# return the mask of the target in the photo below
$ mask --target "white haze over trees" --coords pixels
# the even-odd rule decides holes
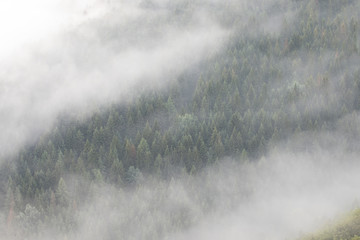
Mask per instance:
[[[6,1],[0,3],[0,29],[4,36],[0,42],[0,161],[17,154],[23,148],[34,143],[45,133],[53,128],[62,115],[85,119],[98,109],[113,104],[129,105],[142,94],[151,90],[166,91],[183,72],[211,59],[224,50],[229,42],[240,33],[251,39],[293,32],[292,23],[297,21],[297,1],[246,0],[232,1],[204,0],[186,1],[152,0],[132,1],[128,0],[56,1]],[[300,60],[290,54],[280,60],[282,76],[294,79],[294,92],[305,88],[310,74],[317,75],[320,81],[330,82],[327,89],[315,88],[305,97],[285,107],[289,119],[298,118],[298,112],[293,111],[295,105],[311,116],[323,111],[342,112],[331,129],[297,132],[283,140],[271,142],[268,153],[256,160],[239,157],[218,159],[194,175],[185,174],[183,169],[175,169],[172,177],[166,180],[150,175],[143,176],[134,169],[138,182],[131,187],[118,188],[102,181],[90,184],[90,193],[86,202],[73,206],[76,210],[71,223],[77,230],[68,232],[40,219],[40,211],[29,204],[16,218],[19,224],[12,229],[7,226],[9,212],[0,212],[0,238],[8,240],[20,239],[16,234],[17,227],[28,231],[29,239],[210,239],[247,239],[251,240],[270,239],[295,239],[310,231],[314,231],[338,214],[358,206],[360,183],[359,145],[360,117],[356,110],[349,114],[340,104],[344,99],[335,95],[337,78],[345,72],[353,76],[358,70],[359,54],[355,53],[341,65],[337,75],[327,75],[327,67],[343,56],[339,53],[325,49],[320,62],[314,63],[316,53],[310,54],[297,50]],[[68,196],[80,195],[79,190],[86,179],[68,172],[65,179],[66,186],[59,183],[56,196],[63,190]],[[339,12],[347,21],[357,14],[353,9],[360,9],[359,2]],[[280,95],[289,90],[281,80],[272,84],[282,90],[268,94]],[[32,238],[32,229],[40,233]]]
[[[45,222],[37,230],[42,233],[34,239],[75,239],[212,239],[224,238],[229,239],[295,239],[310,231],[314,231],[340,214],[358,206],[360,179],[359,173],[360,169],[357,159],[359,152],[348,153],[345,145],[338,144],[338,140],[344,137],[339,126],[339,132],[311,134],[307,134],[294,138],[291,144],[280,145],[269,156],[257,162],[241,163],[232,159],[224,159],[221,163],[205,169],[195,177],[178,174],[170,182],[153,178],[145,178],[137,188],[120,190],[103,183],[92,185],[91,201],[79,207],[73,221],[78,230],[68,234],[59,234],[59,229],[48,228]],[[76,185],[82,180],[75,176],[68,176],[72,185],[68,185],[69,194],[75,194]],[[28,219],[21,224],[28,224],[32,221],[38,221],[35,213],[28,211]],[[174,228],[174,224],[180,224],[182,228]]]
[[[88,113],[94,106],[116,101],[127,101],[134,96],[134,92],[139,93],[146,89],[162,87],[173,80],[182,71],[216,52],[226,40],[229,31],[220,26],[206,11],[200,8],[186,16],[172,16],[172,3],[165,1],[154,2],[154,6],[145,7],[147,4],[136,1],[122,1],[111,3],[104,1],[95,1],[89,3],[72,1],[66,3],[46,4],[42,10],[43,2],[39,1],[33,5],[24,1],[18,1],[20,6],[24,2],[25,6],[29,5],[29,9],[24,11],[23,19],[18,12],[15,24],[19,26],[20,30],[15,26],[7,29],[12,39],[2,39],[3,50],[12,49],[11,55],[1,61],[0,103],[1,125],[0,149],[3,155],[15,152],[25,143],[51,126],[58,115],[64,112],[81,112]],[[18,9],[6,1],[4,6],[17,13]],[[57,11],[49,18],[55,22],[47,24],[48,14],[52,14],[51,10]],[[12,21],[14,16],[4,15],[4,21]],[[41,33],[31,32],[34,36],[27,34],[33,27]],[[56,10],[58,5],[64,7],[63,11]],[[12,38],[24,40],[13,43]],[[39,19],[32,19],[33,15],[37,15]],[[75,21],[66,22],[69,17]],[[40,24],[45,26],[36,28]],[[104,9],[101,13],[98,9]]]

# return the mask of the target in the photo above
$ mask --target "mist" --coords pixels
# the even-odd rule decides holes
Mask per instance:
[[[289,40],[300,28],[313,23],[298,23],[297,19],[307,8],[324,3],[313,1],[304,7],[296,1],[232,1],[202,0],[173,2],[169,0],[119,1],[54,1],[50,3],[40,0],[33,4],[16,0],[30,10],[15,10],[7,0],[0,6],[17,14],[4,14],[0,20],[13,22],[13,27],[0,24],[6,37],[0,43],[0,165],[18,155],[20,150],[33,146],[44,135],[51,133],[63,116],[85,122],[101,109],[107,109],[112,105],[128,107],[144,94],[154,91],[163,93],[178,83],[179,76],[189,71],[198,71],[197,76],[206,70],[217,73],[217,58],[223,58],[228,62],[234,62],[237,51],[247,53],[238,42],[234,43],[236,51],[230,51],[229,43],[241,35],[241,41],[257,42],[267,38],[283,55],[279,57],[261,49],[253,57],[239,65],[250,68],[248,75],[255,75],[254,80],[244,75],[241,94],[247,95],[245,86],[261,84],[262,77],[268,90],[264,107],[271,126],[275,126],[277,119],[287,118],[288,122],[299,120],[298,130],[291,135],[285,120],[275,127],[283,138],[268,138],[262,153],[250,155],[228,153],[190,174],[181,163],[170,167],[169,174],[164,177],[134,168],[135,163],[123,171],[126,182],[113,185],[97,175],[100,170],[89,164],[90,174],[81,176],[69,171],[58,173],[62,181],[42,191],[49,209],[35,208],[34,199],[24,199],[29,202],[13,216],[14,200],[6,200],[11,203],[6,212],[0,212],[0,233],[5,240],[26,239],[210,239],[297,239],[330,223],[343,213],[359,207],[360,171],[359,163],[360,121],[356,80],[359,73],[358,30],[354,31],[354,51],[349,53],[320,46],[317,52],[295,45],[303,36]],[[358,17],[356,10],[360,4],[350,1],[337,13],[345,25]],[[342,28],[333,31],[340,45],[346,45],[345,34],[341,35]],[[247,121],[246,114],[257,108],[252,102],[241,113],[241,121]],[[280,101],[284,116],[276,116],[277,111],[269,101]],[[318,7],[319,23],[332,15]],[[209,116],[189,119],[197,124],[214,116],[210,112]],[[260,132],[260,123],[250,123],[254,134]],[[81,151],[74,159],[77,164],[86,158]],[[315,128],[320,115],[325,118],[322,128]],[[164,117],[155,111],[142,124],[148,120]],[[60,193],[72,200],[62,206]],[[266,69],[273,72],[261,75],[257,69]],[[181,120],[169,118],[176,128]],[[5,190],[0,187],[0,199],[5,199]],[[214,149],[206,145],[209,157]],[[118,143],[110,140],[107,149]],[[246,129],[240,129],[241,134],[252,133]],[[18,191],[9,187],[12,197]],[[53,163],[55,169],[65,163]],[[53,211],[51,217],[46,216],[46,211]],[[142,138],[133,146],[139,148]],[[345,106],[354,106],[349,113]],[[212,132],[204,133],[211,139]],[[187,115],[181,113],[185,123]],[[25,165],[23,173],[31,167]],[[117,144],[127,146],[125,141]],[[48,169],[44,175],[53,173]],[[137,130],[140,124],[131,127]],[[148,148],[155,144],[149,141]],[[190,141],[195,145],[195,138]]]
[[[181,16],[172,16],[172,10],[165,2],[153,7],[141,7],[140,2],[126,1],[111,3],[94,1],[88,4],[64,3],[63,12],[56,12],[62,19],[66,19],[73,9],[74,21],[53,24],[58,31],[45,32],[43,36],[15,45],[12,55],[1,61],[0,83],[1,101],[0,109],[1,117],[1,151],[3,156],[13,153],[49,129],[60,114],[71,113],[76,116],[89,114],[100,106],[112,103],[129,102],[137,95],[149,90],[165,88],[183,71],[215,53],[226,42],[228,30],[223,27],[203,9],[198,9],[185,19],[180,21]],[[91,14],[93,8],[103,10],[96,14]],[[3,40],[6,47],[7,40]]]
[[[194,177],[178,172],[169,182],[152,176],[142,177],[134,188],[119,189],[104,183],[90,183],[91,193],[85,204],[71,207],[75,214],[71,224],[73,230],[58,229],[50,222],[42,222],[37,229],[38,233],[34,239],[145,239],[255,239],[297,239],[330,223],[343,213],[359,207],[359,192],[360,182],[358,158],[360,152],[351,150],[346,142],[348,135],[343,130],[345,119],[340,121],[335,132],[319,132],[315,135],[310,133],[295,136],[288,141],[280,143],[266,157],[250,162],[237,159],[222,159],[220,163],[204,169]],[[84,181],[78,176],[68,176],[66,181],[70,195],[79,194],[79,187]],[[11,231],[16,232],[16,226],[25,227],[22,219]],[[13,232],[5,231],[11,237]],[[42,221],[35,218],[30,221]]]
[[[128,193],[113,191],[96,193],[89,207],[80,210],[80,233],[74,238],[95,239],[99,238],[112,239],[119,237],[127,239],[249,239],[297,239],[334,221],[345,212],[359,207],[360,168],[358,161],[359,152],[353,148],[358,142],[345,131],[349,122],[359,123],[360,117],[356,116],[346,116],[337,122],[336,131],[324,131],[297,135],[285,142],[280,143],[266,156],[251,162],[229,158],[221,160],[219,164],[207,168],[194,177],[180,175],[167,182],[149,178],[134,192]],[[180,223],[180,230],[174,229]]]
[[[349,151],[346,143],[341,144],[346,137],[340,130],[332,133],[327,132],[317,133],[316,136],[309,134],[294,137],[288,142],[279,144],[269,155],[254,162],[244,162],[238,159],[223,159],[220,164],[205,169],[195,177],[177,176],[169,183],[148,178],[142,186],[130,194],[114,191],[110,194],[102,191],[95,195],[89,208],[85,207],[79,215],[80,223],[80,232],[75,238],[93,239],[100,238],[111,239],[119,237],[127,239],[246,239],[296,239],[307,233],[314,231],[335,220],[337,216],[358,207],[360,181],[359,176],[358,151]],[[173,230],[180,223],[180,230]]]

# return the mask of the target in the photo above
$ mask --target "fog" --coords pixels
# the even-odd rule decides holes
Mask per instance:
[[[81,209],[79,214],[80,228],[75,238],[94,239],[100,238],[109,239],[119,238],[130,239],[240,239],[295,239],[335,221],[338,216],[350,210],[358,207],[360,181],[358,160],[359,152],[350,145],[359,143],[344,130],[350,119],[354,124],[359,125],[360,116],[346,116],[337,123],[336,130],[329,132],[305,133],[293,137],[288,141],[279,143],[267,156],[252,162],[242,161],[235,159],[223,159],[220,163],[205,169],[194,177],[177,175],[170,183],[152,179],[145,180],[143,184],[133,192],[124,192],[106,189],[96,193],[90,205]],[[359,133],[358,129],[354,129],[354,134]],[[173,227],[181,225],[181,230]]]
[[[1,25],[4,36],[0,41],[0,129],[2,133],[0,137],[0,150],[2,158],[15,153],[27,144],[34,143],[39,136],[51,128],[61,114],[86,117],[99,107],[115,103],[128,103],[144,92],[155,89],[159,90],[168,88],[180,74],[202,62],[211,59],[225,47],[229,39],[234,33],[243,34],[255,39],[266,34],[277,36],[283,31],[293,31],[290,26],[295,21],[296,3],[285,4],[274,1],[210,1],[197,0],[190,4],[185,1],[174,3],[168,0],[146,1],[103,1],[99,0],[85,1],[48,1],[38,0],[30,4],[26,1],[17,0],[15,5],[6,0],[1,3]],[[294,69],[295,80],[306,79],[305,69],[314,68],[314,62],[307,62],[310,56],[296,67],[289,59],[282,59],[284,69]],[[323,65],[327,63],[325,58]]]
[[[202,8],[188,15],[172,16],[174,10],[161,5],[161,0],[159,6],[144,7],[137,1],[120,1],[115,3],[94,1],[87,4],[80,2],[55,3],[36,10],[47,13],[42,18],[26,21],[32,17],[31,10],[42,4],[31,5],[30,12],[19,22],[20,30],[15,26],[9,30],[13,33],[12,38],[21,38],[28,33],[19,31],[46,20],[48,12],[59,5],[63,6],[63,11],[57,10],[54,17],[49,20],[55,30],[47,26],[38,29],[42,34],[32,33],[36,36],[26,38],[19,42],[3,39],[4,50],[9,49],[13,50],[6,58],[1,60],[0,83],[0,100],[1,128],[0,146],[3,157],[15,152],[26,143],[30,142],[50,128],[60,113],[71,113],[75,115],[88,114],[101,105],[117,102],[129,102],[137,94],[149,89],[160,89],[170,84],[183,71],[213,54],[226,42],[228,30],[224,28]],[[92,8],[97,10],[93,15]],[[72,21],[65,21],[68,17]]]
[[[338,122],[336,131],[330,132],[307,133],[295,136],[288,141],[280,143],[265,157],[251,162],[234,159],[222,159],[220,164],[216,164],[205,169],[195,176],[184,175],[179,172],[169,181],[160,180],[153,177],[146,177],[140,180],[137,186],[133,188],[118,189],[103,183],[91,184],[91,197],[82,205],[74,208],[73,230],[68,232],[46,222],[39,225],[37,239],[180,239],[271,239],[295,239],[320,228],[332,222],[343,213],[358,207],[360,180],[359,172],[360,168],[358,161],[359,151],[350,151],[347,141],[348,135],[343,129],[345,119]],[[78,176],[68,176],[66,180],[70,194],[76,194],[77,185],[82,181]],[[356,122],[360,121],[360,116],[356,116]]]
[[[0,19],[3,36],[0,41],[0,129],[2,133],[0,139],[0,151],[3,158],[18,151],[23,146],[36,141],[37,137],[51,128],[60,114],[71,114],[76,116],[89,115],[98,107],[116,103],[129,103],[132,99],[145,91],[153,89],[164,89],[171,85],[181,73],[201,62],[212,58],[223,48],[234,31],[254,37],[264,34],[279,35],[286,21],[290,26],[296,11],[290,6],[283,12],[276,1],[239,1],[197,0],[190,4],[185,1],[172,2],[167,0],[141,1],[122,0],[118,1],[103,0],[81,1],[49,1],[37,0],[31,3],[21,0],[1,1],[0,6]],[[253,20],[254,16],[259,16],[254,27]]]
[[[0,159],[16,154],[22,147],[32,144],[43,134],[53,128],[60,115],[87,118],[97,109],[114,103],[126,105],[143,93],[154,89],[158,91],[167,90],[182,73],[213,57],[224,49],[230,38],[240,33],[254,39],[261,35],[277,36],[284,31],[293,31],[291,24],[295,20],[296,1],[288,5],[283,12],[276,8],[276,1],[237,1],[197,0],[187,6],[186,10],[180,11],[185,1],[173,2],[168,0],[140,1],[54,1],[50,3],[40,0],[33,4],[18,0],[17,4],[25,4],[17,11],[9,1],[0,4],[0,25],[5,36],[0,43]],[[193,176],[183,173],[181,169],[173,169],[174,175],[170,181],[144,175],[133,187],[119,189],[105,183],[90,183],[78,176],[67,174],[65,180],[70,195],[76,196],[81,194],[79,190],[84,184],[90,186],[91,193],[83,203],[73,203],[71,229],[58,229],[53,223],[34,219],[20,221],[11,229],[0,229],[3,238],[7,240],[18,239],[17,229],[31,229],[27,225],[34,220],[39,222],[35,239],[221,239],[295,239],[324,225],[342,213],[358,207],[360,183],[360,166],[357,161],[359,155],[360,117],[357,112],[339,117],[333,130],[320,130],[316,132],[303,132],[271,145],[267,154],[261,158],[250,161],[238,158],[221,159]],[[316,63],[312,55],[298,52],[298,59],[292,56],[279,60],[286,79],[292,79],[303,87],[310,76],[328,76],[330,83],[326,96],[324,90],[317,88],[306,98],[297,103],[313,115],[324,110],[338,112],[341,107],[342,98],[330,98],[337,89],[338,75],[327,75],[327,67],[332,64],[338,53],[325,50],[322,61]],[[355,55],[349,60],[342,62],[343,67],[339,74],[347,72],[351,75],[358,70],[359,56]],[[298,113],[293,113],[290,103],[287,107],[288,115],[295,118]],[[0,225],[5,226],[6,213],[0,213]],[[241,15],[236,21],[228,18],[226,13]],[[343,12],[352,15],[357,15],[346,7]],[[251,18],[260,14],[255,24]],[[2,22],[13,22],[10,27]],[[12,11],[17,14],[1,14]],[[32,232],[27,238],[32,240]]]

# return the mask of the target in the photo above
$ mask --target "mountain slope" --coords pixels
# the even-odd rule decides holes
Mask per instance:
[[[175,81],[160,89],[139,90],[139,94],[128,103],[113,101],[106,104],[95,104],[91,116],[75,113],[71,117],[66,113],[58,118],[54,128],[37,138],[34,144],[27,145],[14,157],[5,157],[0,180],[2,209],[7,217],[12,210],[20,218],[35,211],[39,225],[46,224],[49,218],[51,224],[60,226],[61,231],[71,231],[77,206],[91,198],[93,185],[107,184],[120,189],[135,189],[143,184],[144,179],[155,177],[167,181],[177,176],[195,176],[207,167],[221,164],[224,159],[231,157],[242,163],[255,162],[264,157],[279,143],[303,134],[316,134],[322,132],[343,131],[347,151],[357,150],[360,130],[357,126],[357,113],[360,108],[359,25],[358,11],[360,7],[358,1],[326,1],[315,0],[306,2],[296,1],[267,1],[254,1],[262,4],[258,9],[249,3],[247,12],[235,3],[224,6],[223,14],[218,14],[209,2],[206,6],[223,27],[231,32],[227,45],[181,73]],[[181,23],[202,1],[191,3],[185,0],[178,6],[157,4],[145,1],[140,9],[161,12],[168,7],[176,17],[165,16],[186,29]],[[103,21],[95,32],[103,42],[112,42],[122,37],[116,30],[116,22],[109,26]],[[310,152],[317,143],[315,138],[314,142],[305,142],[298,147]],[[346,225],[351,237],[358,233],[354,229],[356,218]],[[152,29],[145,24],[145,34],[152,34]],[[136,37],[130,34],[129,41],[135,41]]]

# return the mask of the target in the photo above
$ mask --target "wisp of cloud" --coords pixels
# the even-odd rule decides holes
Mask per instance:
[[[31,142],[52,125],[60,113],[75,113],[82,114],[91,113],[94,107],[112,102],[125,102],[144,91],[155,88],[160,89],[171,83],[178,74],[217,51],[226,41],[228,31],[222,27],[203,9],[194,12],[184,20],[180,20],[181,16],[172,16],[171,4],[166,1],[150,7],[138,2],[122,1],[116,3],[93,1],[87,4],[73,3],[57,3],[63,7],[63,11],[57,11],[53,27],[59,31],[38,28],[39,32],[44,33],[40,38],[35,31],[36,39],[30,37],[26,43],[15,43],[14,54],[1,61],[0,84],[0,129],[2,133],[0,140],[0,151],[3,156],[14,153],[26,143]],[[27,35],[15,27],[9,31],[20,36]],[[73,21],[64,23],[60,20],[68,17],[71,12],[74,16]],[[38,5],[30,5],[28,17],[31,18],[31,12]],[[20,29],[28,27],[23,20],[19,21]],[[4,40],[5,45],[12,41]],[[41,13],[48,9],[39,9]],[[104,9],[97,12],[93,9]],[[54,9],[52,4],[49,9]],[[45,21],[39,17],[39,21]]]

